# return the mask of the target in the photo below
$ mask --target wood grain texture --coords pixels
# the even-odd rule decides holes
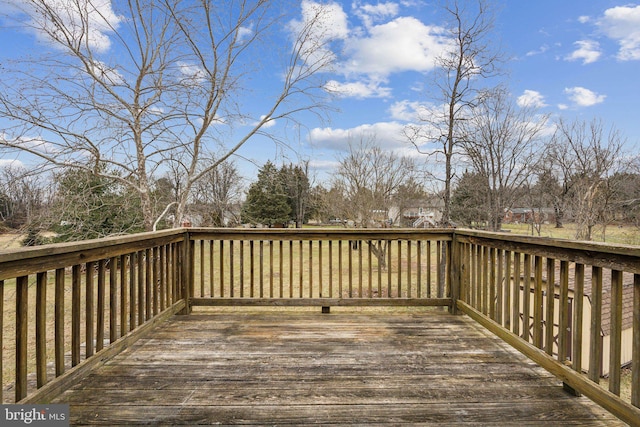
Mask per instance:
[[[275,425],[348,424],[539,425],[545,423],[568,425],[621,425],[611,415],[585,398],[573,397],[564,392],[559,381],[466,317],[450,315],[441,311],[417,309],[401,314],[345,309],[329,315],[313,311],[269,310],[231,310],[175,316],[121,354],[93,371],[51,403],[70,403],[71,424],[133,425],[140,424],[168,425],[225,424]]]

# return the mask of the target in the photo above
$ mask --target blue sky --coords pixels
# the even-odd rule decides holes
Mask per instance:
[[[336,64],[334,71],[325,75],[336,95],[330,105],[336,109],[325,122],[312,115],[300,115],[304,127],[295,133],[278,121],[269,130],[285,136],[288,148],[259,137],[249,141],[238,154],[260,166],[268,159],[275,162],[309,160],[320,180],[326,178],[350,140],[375,135],[376,142],[385,148],[405,154],[416,154],[402,136],[402,129],[413,121],[419,108],[433,102],[431,81],[434,57],[441,52],[445,42],[442,37],[443,17],[434,1],[405,0],[382,2],[352,0],[330,2],[331,13],[327,20],[328,30],[336,40]],[[499,79],[509,87],[515,101],[536,105],[552,118],[583,119],[601,118],[606,124],[615,126],[627,137],[629,150],[636,151],[640,140],[640,109],[637,104],[640,93],[640,2],[601,0],[540,0],[536,1],[505,0],[492,2],[497,6],[494,40],[509,59],[503,65],[504,73]],[[0,61],[41,46],[35,35],[3,25],[0,29]],[[246,175],[256,172],[251,163],[240,159],[236,161]],[[269,82],[271,70],[264,68],[258,82]],[[0,12],[10,10],[7,5],[21,0],[0,1]],[[306,0],[300,4],[300,12],[314,3]]]
[[[499,79],[508,86],[516,102],[528,102],[538,106],[540,113],[549,114],[552,119],[559,117],[589,121],[594,118],[601,118],[606,125],[618,128],[628,140],[627,148],[635,152],[640,141],[640,2],[615,1],[541,0],[494,2],[497,7],[494,38],[508,59],[503,65],[504,73]],[[334,26],[342,33],[345,49],[339,53],[337,72],[331,76],[336,89],[345,90],[332,103],[339,111],[332,114],[330,123],[319,123],[301,135],[299,153],[310,158],[319,171],[324,167],[331,167],[350,139],[358,139],[361,134],[375,134],[377,143],[401,153],[410,154],[413,149],[402,138],[402,128],[412,121],[417,106],[433,102],[430,90],[433,56],[440,51],[435,29],[444,23],[433,2],[404,1],[377,3],[362,1],[335,2]]]

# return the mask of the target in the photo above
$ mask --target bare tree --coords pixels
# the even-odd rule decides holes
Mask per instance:
[[[375,145],[375,136],[349,143],[349,151],[339,160],[340,164],[336,172],[331,193],[335,197],[336,192],[341,192],[342,202],[336,203],[343,208],[343,217],[352,220],[359,226],[363,227],[392,225],[387,221],[391,216],[398,192],[404,189],[403,185],[416,181],[416,165],[412,158],[399,156],[390,151],[383,151],[380,147]],[[372,242],[367,242],[371,247],[373,253],[377,258],[381,268],[386,268],[386,255],[387,242]]]
[[[593,227],[598,223],[600,213],[604,208],[607,178],[616,171],[618,166],[622,165],[621,159],[624,139],[618,130],[612,127],[607,130],[601,120],[594,119],[590,122],[582,121],[568,122],[562,119],[558,122],[556,132],[553,137],[550,145],[555,171],[562,183],[563,191],[571,202],[570,206],[577,225],[576,238],[583,240],[592,240]]]
[[[196,189],[194,197],[196,206],[198,206],[204,219],[206,224],[214,226],[226,226],[228,220],[232,223],[239,223],[240,205],[240,201],[243,188],[242,180],[236,167],[232,162],[224,162],[207,174],[204,179],[200,180],[196,185]]]
[[[268,135],[268,125],[279,119],[294,119],[297,112],[305,111],[322,112],[324,94],[319,74],[334,59],[327,46],[331,41],[324,17],[326,9],[319,5],[305,9],[301,20],[295,21],[285,13],[299,9],[264,0],[201,1],[195,2],[161,0],[119,1],[75,0],[64,2],[26,0],[21,3],[20,24],[35,31],[43,41],[43,54],[36,57],[26,56],[4,64],[0,92],[0,117],[10,124],[0,138],[0,144],[7,149],[31,153],[46,164],[81,169],[118,180],[139,196],[145,228],[150,230],[157,216],[151,194],[155,175],[169,169],[180,171],[183,183],[176,204],[175,223],[184,216],[193,186],[257,134]],[[258,74],[272,83],[271,92],[259,94],[260,103],[243,104],[253,79]],[[278,49],[270,38],[280,31],[292,45]],[[280,64],[274,75],[264,75],[260,63]]]
[[[444,185],[443,198],[444,204],[441,222],[447,227],[450,223],[452,183],[455,177],[454,158],[461,154],[460,145],[468,138],[464,133],[463,122],[469,118],[470,111],[475,105],[478,92],[482,87],[483,82],[497,74],[503,56],[492,44],[494,14],[487,0],[451,0],[443,8],[449,19],[448,26],[450,47],[436,59],[435,86],[439,92],[435,97],[436,107],[426,109],[420,118],[420,123],[408,126],[405,130],[405,134],[411,143],[422,153],[435,157],[435,162],[444,163],[444,175],[441,179]]]
[[[505,210],[513,206],[523,186],[534,169],[540,148],[540,136],[547,123],[547,117],[538,115],[535,108],[530,105],[518,107],[514,104],[506,88],[499,87],[493,90],[483,92],[477,99],[477,104],[465,125],[466,133],[470,138],[462,143],[462,147],[475,172],[482,176],[487,186],[487,207],[489,228],[494,231],[500,231]]]

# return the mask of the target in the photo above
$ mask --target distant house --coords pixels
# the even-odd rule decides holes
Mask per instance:
[[[533,219],[535,223],[550,223],[555,222],[555,212],[553,208],[539,208],[521,207],[519,208],[511,208],[506,210],[503,220],[504,223],[510,223],[514,224],[525,223],[531,223]]]
[[[442,210],[444,206],[442,198],[436,195],[431,196],[421,200],[413,200],[403,209],[400,221],[402,227],[423,228],[427,228],[434,227],[438,224],[442,217]]]

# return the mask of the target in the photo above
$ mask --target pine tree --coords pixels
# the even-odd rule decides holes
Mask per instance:
[[[269,161],[259,171],[257,181],[250,186],[242,212],[243,222],[248,223],[265,225],[270,227],[279,224],[285,224],[290,220],[291,208],[278,171],[274,164]]]

